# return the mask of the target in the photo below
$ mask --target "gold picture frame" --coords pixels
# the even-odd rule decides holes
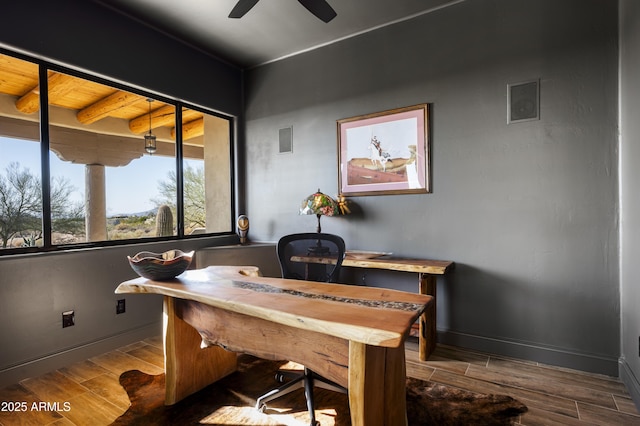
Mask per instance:
[[[352,196],[431,193],[430,164],[430,104],[420,104],[411,106],[337,120],[338,160],[338,170],[339,194],[343,196]]]

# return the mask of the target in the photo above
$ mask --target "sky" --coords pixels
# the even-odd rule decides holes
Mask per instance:
[[[359,158],[369,158],[372,154],[369,146],[371,139],[375,136],[381,144],[382,149],[390,154],[392,158],[409,158],[411,154],[409,150],[408,145],[417,145],[417,133],[416,135],[417,120],[414,118],[399,120],[368,125],[356,126],[346,129],[347,143],[346,159]]]
[[[158,182],[168,180],[168,175],[170,171],[175,169],[175,158],[145,155],[141,158],[134,160],[126,167],[107,167],[105,173],[107,215],[138,213],[153,209],[155,205],[152,200],[159,197]],[[39,144],[32,141],[13,139],[0,136],[0,175],[4,176],[8,165],[12,162],[18,162],[22,168],[27,168],[33,174],[40,176],[40,161]],[[63,176],[69,180],[75,189],[70,201],[75,202],[84,202],[84,178],[85,169],[84,165],[71,163],[60,160],[55,153],[50,153],[51,177]],[[187,165],[196,166],[198,162],[191,163],[185,160]]]

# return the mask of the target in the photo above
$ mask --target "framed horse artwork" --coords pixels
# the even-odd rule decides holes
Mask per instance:
[[[429,103],[401,108],[337,120],[339,195],[346,196],[425,193],[430,192],[430,145]]]

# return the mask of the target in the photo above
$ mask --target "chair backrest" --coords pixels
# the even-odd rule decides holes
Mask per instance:
[[[340,270],[345,254],[345,244],[343,239],[337,235],[322,233],[300,233],[283,236],[277,244],[277,252],[283,278],[297,279],[324,282],[337,282]]]

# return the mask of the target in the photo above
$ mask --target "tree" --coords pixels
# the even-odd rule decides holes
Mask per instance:
[[[5,176],[0,175],[0,238],[2,241],[2,247],[6,248],[9,241],[12,238],[19,232],[30,229],[32,230],[41,228],[39,215],[41,214],[40,201],[41,197],[40,190],[39,179],[33,175],[26,169],[20,170],[19,163],[13,162],[6,167]]]
[[[195,168],[188,166],[184,170],[184,214],[185,226],[188,228],[205,227],[206,221],[206,205],[205,188],[204,167],[199,167]],[[157,207],[165,204],[170,206],[174,212],[176,209],[176,203],[177,183],[176,174],[173,170],[168,173],[167,180],[158,182],[158,189],[160,193],[160,198],[153,201]]]
[[[85,224],[84,220],[85,212],[85,207],[83,203],[79,202],[71,203],[69,200],[72,194],[76,189],[67,178],[57,176],[52,178],[51,191],[50,197],[51,203],[51,209],[52,229],[57,232],[73,234],[85,234]]]
[[[17,236],[23,237],[26,245],[33,245],[42,238],[42,186],[39,177],[33,174],[26,168],[21,168],[17,162],[12,162],[7,166],[4,175],[0,174],[0,238],[3,248],[6,248],[10,240]],[[78,220],[83,217],[83,206],[69,202],[70,195],[76,190],[66,178],[53,178],[51,188],[51,207],[52,223],[58,230],[66,230],[78,227]]]

